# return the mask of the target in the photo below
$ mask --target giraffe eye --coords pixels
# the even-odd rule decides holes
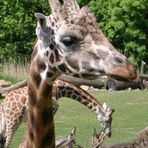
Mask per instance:
[[[70,46],[75,43],[76,39],[75,38],[70,36],[65,36],[67,37],[63,37],[61,40],[62,43],[66,46]]]

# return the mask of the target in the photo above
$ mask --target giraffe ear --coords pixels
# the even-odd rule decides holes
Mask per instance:
[[[37,18],[38,24],[38,26],[39,24],[41,28],[42,27],[45,21],[46,17],[44,14],[40,13],[35,13],[35,17]]]
[[[46,22],[46,16],[41,13],[35,13],[35,17],[37,18],[37,25],[36,30],[36,34],[38,38],[41,38],[46,36],[45,27],[45,22],[46,24],[45,20]]]

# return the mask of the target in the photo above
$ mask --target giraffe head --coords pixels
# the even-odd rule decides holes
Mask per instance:
[[[101,124],[102,132],[106,134],[107,136],[111,137],[111,129],[112,119],[112,115],[115,110],[110,108],[109,106],[108,108],[105,102],[102,107],[101,111],[99,111],[98,116],[98,120],[99,120]]]
[[[114,109],[112,109],[109,107],[107,107],[106,103],[104,103],[101,109],[98,114],[98,120],[100,121],[102,130],[101,131],[100,133],[97,133],[95,128],[94,131],[92,138],[92,144],[93,148],[99,148],[103,142],[105,138],[105,136],[111,137],[111,129],[112,119],[112,115],[114,111]]]
[[[47,56],[48,61],[48,65],[53,69],[59,73],[64,73],[78,77],[89,79],[94,79],[102,75],[107,75],[111,76],[115,78],[119,78],[128,80],[132,80],[136,78],[136,74],[135,70],[133,66],[127,59],[127,58],[117,51],[108,40],[101,31],[98,27],[95,17],[91,11],[86,7],[80,8],[76,1],[77,0],[65,0],[62,5],[59,0],[48,0],[51,7],[51,16],[46,16],[42,14],[37,13],[35,16],[37,17],[37,24],[36,33],[39,41],[38,44],[39,48],[42,49],[39,53]]]

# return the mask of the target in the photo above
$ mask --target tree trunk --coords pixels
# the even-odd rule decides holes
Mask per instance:
[[[148,75],[146,75],[142,74],[144,75],[139,75],[140,80],[141,79],[144,79],[148,81]]]
[[[119,90],[123,90],[129,88],[135,89],[140,88],[138,89],[143,89],[143,85],[142,84],[141,79],[137,78],[137,79],[131,82],[127,82],[119,81],[111,78],[107,80],[106,85],[106,89]]]
[[[2,88],[4,87],[0,87],[0,95],[3,96],[4,96],[11,91],[16,89],[20,87],[26,86],[27,84],[27,80],[28,79],[24,80],[15,84],[8,87]]]
[[[96,88],[102,88],[104,85],[104,79],[88,80],[77,78],[71,76],[63,75],[59,77],[61,78],[59,79],[62,79],[66,81],[74,84],[78,86],[83,85],[92,86]],[[27,85],[27,80],[28,79],[24,80],[15,84],[10,86],[11,87],[4,87],[6,88],[0,87],[0,95],[3,96],[4,96],[11,91],[16,89]]]
[[[77,78],[70,76],[66,75],[62,75],[61,77],[60,75],[60,79],[62,79],[66,81],[70,82],[78,86],[83,85],[92,86],[96,88],[100,88],[104,87],[104,83],[105,79],[98,79],[92,80],[88,80]]]

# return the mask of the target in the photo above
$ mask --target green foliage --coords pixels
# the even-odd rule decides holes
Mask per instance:
[[[147,0],[84,0],[78,0],[80,6],[88,5],[92,10],[94,12],[100,27],[115,47],[132,60],[132,63],[139,64],[141,60],[148,61],[148,40],[147,42],[148,36],[148,5]],[[28,56],[30,57],[32,50],[33,43],[35,39],[35,22],[34,12],[40,12],[48,15],[50,10],[49,7],[48,0],[17,0],[9,1],[11,0],[0,1],[0,8],[1,12],[0,19],[0,41],[1,39],[0,46],[0,60],[4,58],[13,58],[17,61],[19,56],[22,58]]]
[[[107,36],[112,43],[117,48],[125,55],[134,63],[136,64],[141,62],[141,60],[148,61],[148,41],[147,43],[148,35],[148,4],[146,0],[116,0],[105,0],[107,1],[99,0],[91,0],[89,4],[90,8],[91,7],[95,14],[100,27]]]
[[[26,0],[20,1],[22,0],[15,0],[9,1],[11,0],[0,1],[0,8],[1,12],[0,21],[0,41],[1,39],[0,46],[0,59],[6,58],[4,59],[12,58],[17,60],[19,56],[20,57],[25,57],[31,54],[33,41],[35,40],[35,18],[34,16],[35,12],[42,12],[47,14],[48,13],[49,15],[49,8],[48,1],[46,0]]]

